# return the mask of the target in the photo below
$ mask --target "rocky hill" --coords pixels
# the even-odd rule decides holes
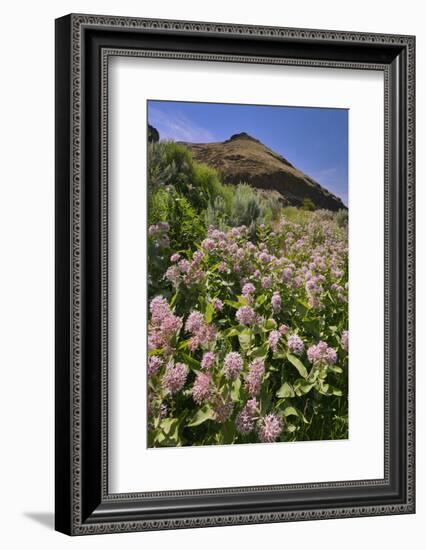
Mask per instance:
[[[241,182],[245,182],[265,192],[270,192],[279,197],[283,204],[299,206],[306,197],[313,202],[316,208],[324,208],[334,211],[346,208],[341,199],[331,193],[314,180],[295,167],[283,157],[270,149],[258,140],[244,132],[233,135],[225,142],[203,143],[185,143],[192,153],[195,160],[216,168],[225,182],[237,184]]]

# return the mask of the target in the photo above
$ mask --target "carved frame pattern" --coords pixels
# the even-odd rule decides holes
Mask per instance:
[[[70,318],[66,321],[69,325],[69,421],[69,470],[63,480],[69,482],[68,505],[64,504],[62,496],[57,497],[57,529],[75,535],[226,525],[412,513],[414,509],[414,289],[414,241],[415,97],[414,84],[415,74],[415,37],[334,31],[268,27],[86,15],[67,15],[69,67],[69,86],[68,95],[70,115],[69,138],[69,226]],[[84,315],[84,295],[82,287],[84,276],[84,230],[83,169],[85,156],[82,123],[85,115],[83,102],[84,34],[87,29],[98,30],[109,29],[124,32],[184,33],[188,35],[226,36],[238,39],[243,37],[252,38],[335,44],[367,45],[378,48],[388,46],[401,50],[406,58],[405,87],[402,83],[406,107],[406,133],[401,137],[406,154],[402,175],[405,179],[405,219],[402,228],[405,246],[400,252],[404,254],[405,278],[404,315],[406,320],[404,357],[405,361],[406,411],[406,469],[400,474],[406,476],[403,502],[382,503],[362,506],[322,506],[315,508],[269,511],[255,510],[249,513],[224,513],[145,519],[143,513],[133,519],[119,521],[116,514],[85,517],[82,503],[84,488],[82,469],[83,456],[82,387],[84,380],[82,319]],[[261,63],[377,70],[385,73],[385,305],[391,299],[389,278],[391,257],[393,253],[390,230],[395,208],[389,195],[392,141],[395,137],[390,114],[393,91],[391,87],[391,64],[325,59],[201,53],[113,47],[103,47],[101,55],[101,114],[100,118],[101,208],[101,358],[101,410],[100,415],[102,439],[101,495],[103,503],[136,503],[147,497],[168,497],[235,494],[246,495],[260,491],[303,491],[307,489],[326,489],[385,486],[390,483],[389,448],[390,442],[389,417],[392,404],[389,391],[390,333],[389,307],[385,307],[385,475],[383,480],[372,480],[262,487],[253,487],[149,493],[109,494],[107,468],[108,382],[107,324],[108,308],[107,202],[108,198],[108,147],[107,134],[108,112],[108,59],[112,56],[131,56],[232,62]],[[63,363],[57,358],[57,377],[62,376]],[[61,177],[57,176],[57,193],[61,193]],[[57,415],[65,414],[58,405]],[[64,460],[61,450],[57,451],[60,460]],[[58,26],[57,33],[65,32]]]

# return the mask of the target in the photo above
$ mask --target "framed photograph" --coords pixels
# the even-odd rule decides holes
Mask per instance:
[[[415,37],[391,35],[71,14],[56,21],[56,530],[73,535],[414,513],[414,305]]]

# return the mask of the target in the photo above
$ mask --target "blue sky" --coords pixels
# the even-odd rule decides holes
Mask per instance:
[[[270,148],[283,156],[298,168],[317,181],[331,192],[341,197],[344,203],[348,204],[348,110],[342,109],[269,106],[162,101],[149,100],[148,105],[148,121],[160,132],[160,138],[201,143],[223,141],[236,133],[245,132],[258,139]]]

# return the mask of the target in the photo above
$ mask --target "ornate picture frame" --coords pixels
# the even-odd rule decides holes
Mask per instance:
[[[414,390],[414,283],[415,85],[415,37],[407,36],[210,23],[71,14],[56,20],[56,432],[56,530],[71,535],[78,535],[228,525],[415,513]],[[108,60],[113,56],[220,61],[381,71],[384,76],[384,221],[384,303],[384,479],[236,487],[138,493],[109,493],[108,483]]]

